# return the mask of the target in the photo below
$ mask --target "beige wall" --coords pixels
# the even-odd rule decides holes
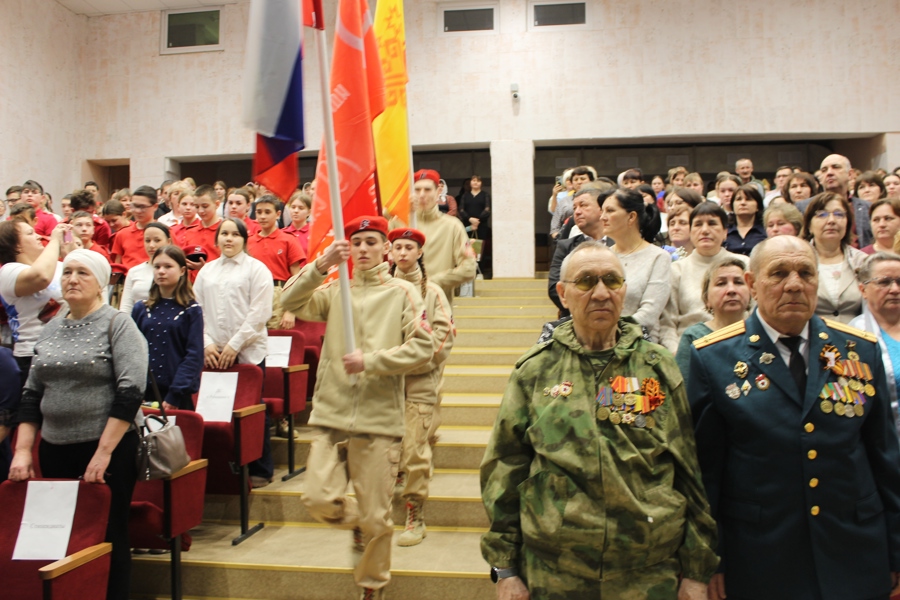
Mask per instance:
[[[513,169],[509,156],[524,158],[532,144],[605,144],[789,139],[875,138],[843,143],[857,167],[900,165],[900,118],[900,78],[893,76],[900,40],[895,26],[897,0],[878,0],[859,7],[836,2],[811,4],[801,0],[747,2],[631,0],[588,0],[588,27],[566,31],[528,31],[527,0],[499,0],[499,34],[446,35],[439,32],[438,3],[432,0],[406,1],[411,139],[416,148],[491,147],[493,166]],[[0,5],[0,82],[4,89],[0,122],[5,147],[0,150],[0,177],[5,185],[36,176],[56,196],[81,182],[88,160],[129,160],[132,184],[157,184],[184,158],[208,156],[245,157],[253,151],[253,135],[241,126],[241,80],[248,2],[223,7],[223,51],[160,56],[159,11],[89,18],[74,15],[51,0],[4,0]],[[315,45],[308,31],[305,66],[308,148],[317,149],[322,132]],[[530,165],[512,172],[492,172],[495,181],[512,181],[533,170]],[[514,194],[519,202],[534,203],[529,184]],[[326,21],[333,30],[336,0],[326,0]],[[518,83],[522,99],[514,103],[509,92],[511,83]]]
[[[55,208],[59,207],[58,199],[78,184],[81,140],[91,136],[96,127],[83,119],[84,91],[82,77],[88,19],[75,15],[52,0],[3,0],[0,4],[0,125],[0,187],[4,190],[11,185],[18,185],[29,179],[38,180],[54,197]]]

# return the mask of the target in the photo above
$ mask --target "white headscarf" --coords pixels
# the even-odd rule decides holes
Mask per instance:
[[[108,302],[106,290],[109,284],[111,273],[111,268],[107,259],[100,253],[79,248],[67,254],[63,261],[63,268],[72,261],[76,261],[87,267],[94,276],[100,286],[102,299],[104,303]]]

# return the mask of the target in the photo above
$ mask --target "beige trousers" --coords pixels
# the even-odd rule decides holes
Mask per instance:
[[[274,286],[273,292],[272,315],[266,324],[267,329],[272,330],[276,330],[281,328],[280,325],[284,311],[280,299],[284,288],[280,286]]]
[[[405,405],[405,432],[403,440],[400,470],[406,474],[405,486],[402,495],[405,500],[424,502],[428,497],[433,464],[433,451],[430,441],[440,422],[439,404],[440,396],[441,368],[428,373],[419,375],[407,375],[405,379],[406,400]]]
[[[353,573],[357,586],[377,589],[386,586],[390,580],[391,549],[393,528],[392,514],[392,490],[397,475],[401,440],[393,437],[373,435],[353,435],[343,431],[320,427],[315,430],[307,463],[306,482],[303,502],[313,518],[343,529],[359,528],[363,534],[365,550]],[[352,481],[355,497],[348,496],[348,485]]]

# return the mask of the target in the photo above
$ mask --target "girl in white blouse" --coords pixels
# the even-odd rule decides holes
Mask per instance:
[[[148,258],[148,260],[129,269],[127,273],[119,306],[119,311],[131,315],[135,302],[148,300],[150,289],[153,282],[153,269]],[[166,225],[156,222],[151,222],[144,228],[144,246],[148,257],[152,257],[159,248],[171,244],[171,238],[169,229]]]
[[[248,233],[245,224],[237,218],[225,218],[220,222],[216,235],[217,246],[221,251],[221,257],[208,263],[200,270],[194,285],[195,296],[203,311],[204,327],[204,364],[207,369],[227,369],[236,363],[257,365],[264,369],[267,352],[267,322],[271,316],[273,296],[272,276],[265,264],[247,254]],[[250,464],[251,483],[254,488],[263,487],[272,481],[274,467],[270,448],[269,419],[267,415],[262,458]]]
[[[261,365],[267,354],[267,340],[266,323],[271,316],[273,290],[271,273],[262,262],[247,255],[248,232],[243,222],[236,218],[226,218],[221,221],[216,234],[217,245],[222,253],[221,257],[206,264],[200,271],[194,285],[195,294],[204,314],[204,363],[207,368],[228,369],[235,363]]]

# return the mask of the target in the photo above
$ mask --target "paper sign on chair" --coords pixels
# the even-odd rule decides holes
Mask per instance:
[[[79,481],[29,481],[20,529],[13,554],[13,560],[59,560],[66,556],[72,529],[78,494]]]
[[[292,338],[289,336],[268,336],[268,355],[265,362],[266,367],[276,367],[280,368],[289,366],[289,360],[292,344]]]
[[[197,401],[196,412],[200,414],[206,422],[231,422],[239,374],[227,372],[203,372]]]

